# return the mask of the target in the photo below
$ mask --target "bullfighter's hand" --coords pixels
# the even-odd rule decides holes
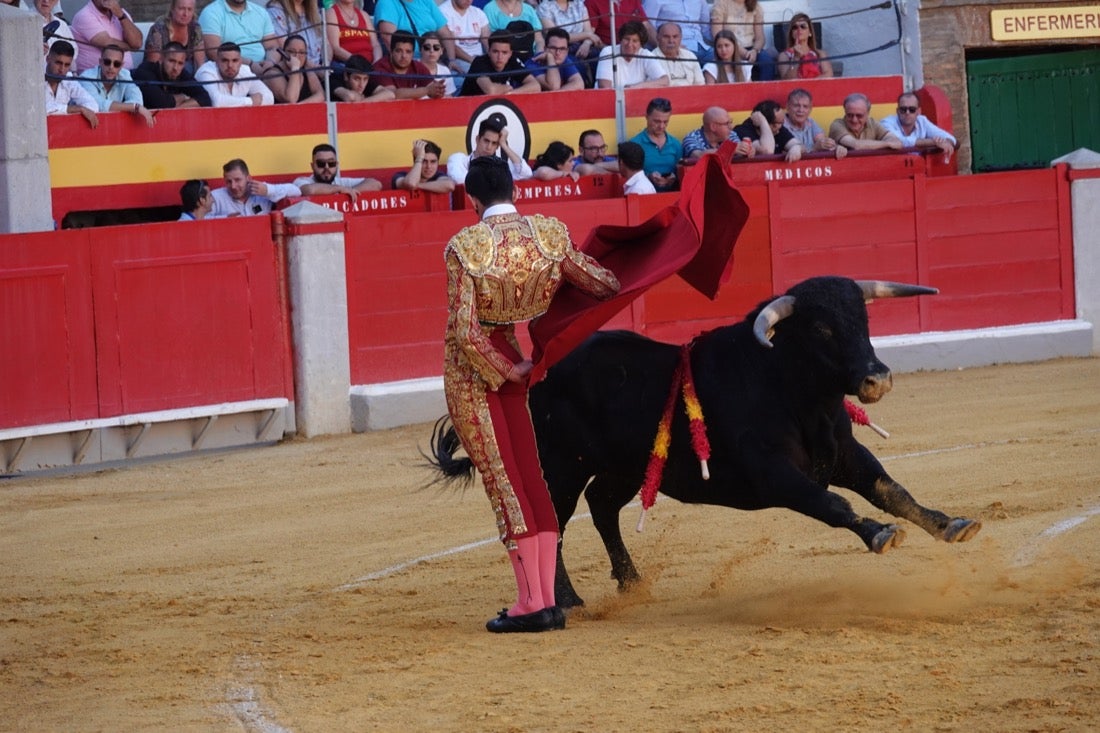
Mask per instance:
[[[524,360],[513,365],[507,376],[507,380],[514,383],[525,383],[528,375],[534,366],[531,360]]]

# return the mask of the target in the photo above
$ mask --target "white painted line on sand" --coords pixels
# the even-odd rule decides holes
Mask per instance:
[[[251,686],[233,689],[230,693],[228,703],[243,726],[248,733],[291,733],[290,729],[286,728],[269,718],[269,713],[265,711],[257,698],[256,690]]]
[[[1071,530],[1087,521],[1092,516],[1100,515],[1100,505],[1093,507],[1078,515],[1060,521],[1048,527],[1038,534],[1031,543],[1021,548],[1013,558],[1012,567],[1021,567],[1031,564],[1036,558],[1043,544],[1049,540]]]

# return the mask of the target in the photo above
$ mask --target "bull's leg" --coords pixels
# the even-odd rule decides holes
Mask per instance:
[[[619,514],[635,491],[623,481],[605,476],[596,476],[584,492],[592,514],[594,524],[603,542],[611,563],[611,577],[617,581],[620,590],[624,590],[641,579],[623,541],[619,524]]]
[[[863,446],[853,440],[846,459],[843,450],[832,484],[853,490],[879,509],[909,521],[923,529],[934,537],[950,543],[967,541],[976,535],[981,528],[980,521],[959,517],[951,517],[937,510],[927,508],[918,503],[904,487],[889,476],[875,457]]]
[[[558,607],[569,608],[585,605],[583,599],[578,595],[573,586],[564,562],[562,550],[566,528],[576,509],[577,504],[588,477],[576,471],[567,471],[559,468],[565,464],[560,462],[556,464],[543,464],[548,467],[544,472],[554,506],[559,528],[559,537],[555,578],[555,599]],[[552,465],[558,466],[558,469],[549,468]]]
[[[871,519],[858,516],[845,498],[828,490],[813,481],[790,463],[779,457],[773,461],[766,463],[767,469],[763,475],[766,488],[766,501],[762,501],[761,506],[785,507],[823,522],[833,527],[849,529],[860,537],[871,551],[881,554],[900,544],[906,535],[899,525],[886,525]]]

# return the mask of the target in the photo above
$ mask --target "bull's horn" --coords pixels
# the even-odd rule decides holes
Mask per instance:
[[[937,294],[939,289],[917,285],[884,281],[866,280],[857,280],[856,282],[862,290],[865,302],[869,302],[875,298],[906,297],[929,294]]]
[[[784,295],[774,299],[762,310],[755,320],[753,329],[755,337],[761,345],[770,348],[774,345],[770,341],[776,324],[785,318],[789,317],[794,311],[795,297],[788,295]]]

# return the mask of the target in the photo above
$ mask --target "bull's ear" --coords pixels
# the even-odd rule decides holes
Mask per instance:
[[[775,299],[763,308],[755,320],[753,329],[754,335],[760,344],[768,348],[772,348],[771,338],[774,333],[774,326],[794,312],[795,297],[788,295],[784,295]]]

